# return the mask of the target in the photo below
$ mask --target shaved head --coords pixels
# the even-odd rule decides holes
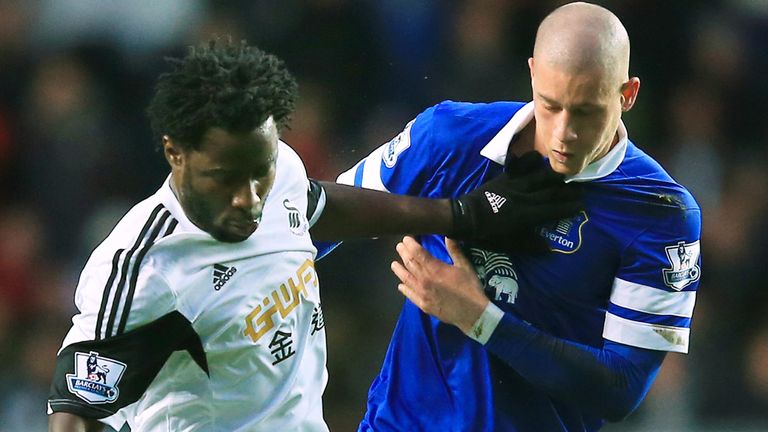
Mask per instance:
[[[581,172],[590,164],[604,157],[619,141],[619,130],[622,113],[632,108],[640,87],[640,78],[629,76],[629,39],[626,30],[618,18],[605,8],[588,3],[576,2],[557,8],[543,20],[537,31],[533,56],[529,61],[534,106],[535,126],[534,148],[547,157],[554,171],[567,175],[575,175]]]
[[[607,80],[622,83],[628,79],[630,45],[626,30],[618,18],[610,11],[602,7],[588,3],[578,2],[568,4],[558,8],[545,18],[539,26],[535,41],[533,58],[538,62],[546,62],[566,72],[576,73],[589,71],[594,72],[602,72]]]

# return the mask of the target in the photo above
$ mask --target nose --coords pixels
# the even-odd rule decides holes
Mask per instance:
[[[251,217],[255,220],[259,218],[262,212],[263,202],[260,192],[260,182],[255,180],[249,180],[235,191],[232,200],[232,206],[236,208],[244,210],[249,213]]]
[[[578,136],[575,130],[573,122],[573,117],[567,110],[563,109],[556,118],[555,123],[555,127],[553,133],[555,137],[561,142],[571,142],[576,140]]]

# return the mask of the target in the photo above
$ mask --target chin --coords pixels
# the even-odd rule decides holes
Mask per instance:
[[[234,233],[223,230],[219,230],[210,233],[212,237],[218,241],[225,243],[237,243],[242,242],[248,239],[253,232],[247,234]]]
[[[570,168],[565,165],[558,162],[552,159],[549,159],[549,163],[552,170],[556,173],[566,175],[571,175],[571,171]]]

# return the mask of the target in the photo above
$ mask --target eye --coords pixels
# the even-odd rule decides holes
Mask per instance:
[[[262,178],[268,176],[271,170],[271,165],[270,165],[258,167],[253,171],[253,175],[257,178]]]
[[[598,114],[600,110],[596,108],[588,107],[590,108],[577,108],[572,111],[572,114],[576,116],[586,117],[591,116]]]
[[[251,174],[257,178],[264,178],[269,176],[273,171],[276,167],[275,160],[271,160],[266,163],[262,165],[256,166]]]
[[[219,170],[215,170],[208,173],[211,178],[218,183],[223,184],[230,184],[234,183],[237,179],[237,174],[233,171]]]

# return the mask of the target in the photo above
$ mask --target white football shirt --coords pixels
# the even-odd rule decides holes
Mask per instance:
[[[100,419],[118,429],[127,421],[133,431],[327,431],[322,415],[321,397],[327,382],[325,332],[314,260],[316,252],[307,230],[323,210],[324,196],[308,194],[310,187],[302,161],[290,147],[280,142],[275,183],[265,205],[260,226],[248,240],[238,243],[220,243],[188,221],[167,180],[154,195],[133,207],[92,254],[81,275],[75,297],[79,311],[59,353],[48,412],[63,411]]]

